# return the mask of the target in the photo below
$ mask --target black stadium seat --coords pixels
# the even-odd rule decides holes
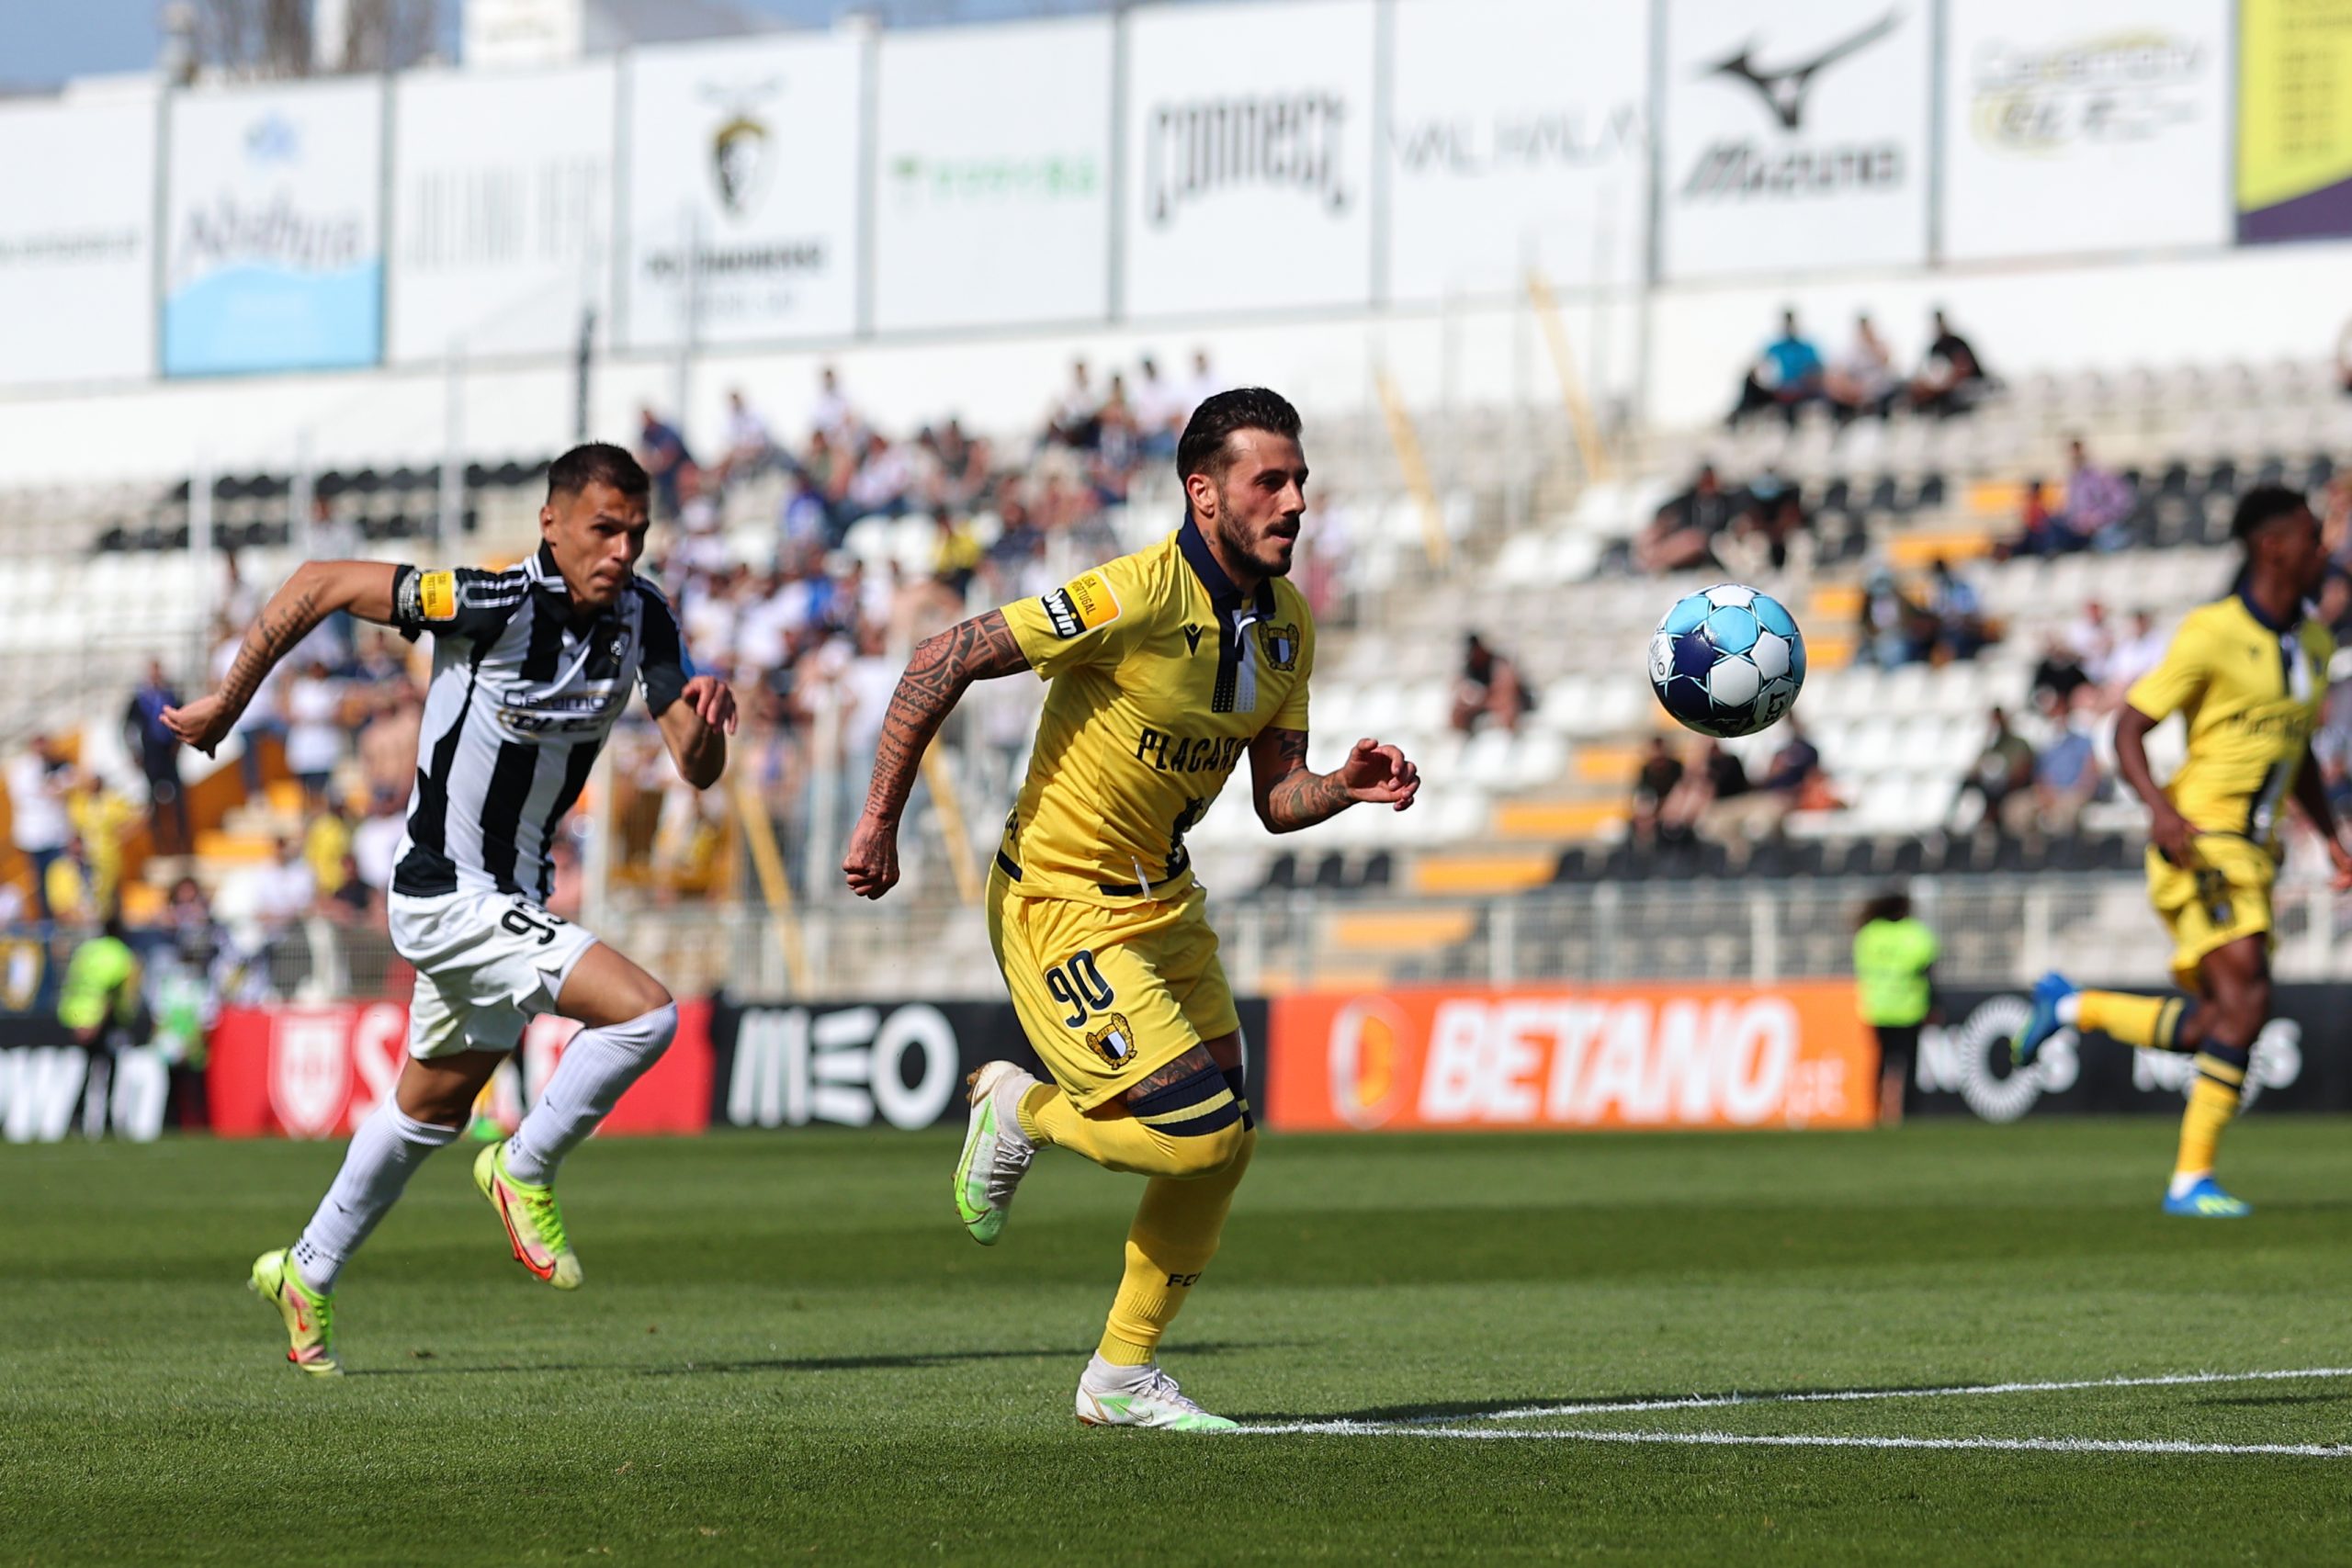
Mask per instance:
[[[1261,888],[1267,891],[1286,891],[1294,889],[1297,884],[1297,857],[1295,852],[1285,850],[1276,854],[1267,867]]]

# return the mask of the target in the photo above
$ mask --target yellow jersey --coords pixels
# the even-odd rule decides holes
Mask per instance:
[[[1107,903],[1182,897],[1192,881],[1184,836],[1216,799],[1252,739],[1270,727],[1306,731],[1316,632],[1303,595],[1286,581],[1269,579],[1245,598],[1218,564],[1190,517],[1161,544],[1101,565],[1048,593],[1004,606],[1001,613],[1033,669],[1050,684],[1027,774],[998,852],[999,866],[1023,894]]]
[[[2320,718],[2334,642],[2326,628],[2307,618],[2282,626],[2266,622],[2249,600],[2236,594],[2198,607],[2186,617],[2160,664],[2132,685],[2126,698],[2132,707],[2156,721],[2181,711],[2188,727],[2188,759],[2164,787],[2176,807],[2199,831],[2240,835],[2276,850],[2276,823]]]

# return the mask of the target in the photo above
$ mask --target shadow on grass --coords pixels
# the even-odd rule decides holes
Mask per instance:
[[[846,1356],[693,1361],[672,1365],[648,1365],[634,1363],[501,1363],[472,1365],[422,1364],[390,1368],[353,1369],[346,1374],[353,1377],[525,1375],[546,1373],[598,1372],[662,1377],[933,1369],[964,1363],[1023,1360],[1084,1360],[1093,1349],[1089,1346],[1073,1348],[985,1349]],[[1284,1342],[1211,1343],[1186,1346],[1185,1356],[1209,1356],[1291,1347]]]
[[[1751,1388],[1713,1392],[1683,1390],[1664,1393],[1633,1393],[1583,1398],[1554,1393],[1506,1400],[1397,1404],[1333,1412],[1231,1412],[1233,1419],[1269,1424],[1345,1422],[1370,1424],[1442,1423],[1449,1420],[1490,1417],[1505,1412],[1540,1410],[1572,1405],[1578,1413],[1600,1417],[1619,1410],[1671,1415],[1671,1405],[1686,1403],[1720,1407],[1730,1403],[1802,1402],[1832,1393],[1865,1396],[1896,1396],[1949,1391],[1954,1384],[1936,1383],[1860,1386],[1827,1390],[1814,1387],[1781,1389]]]
[[[2218,1406],[2260,1406],[2321,1404],[2352,1402],[2352,1391],[2298,1394],[2260,1394],[2212,1396],[2196,1401],[2199,1404]]]

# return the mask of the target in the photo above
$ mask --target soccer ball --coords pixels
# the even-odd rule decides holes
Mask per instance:
[[[1679,724],[1704,735],[1726,739],[1752,734],[1776,723],[1793,705],[1804,678],[1806,664],[1803,637],[1788,610],[1773,598],[1742,584],[1720,584],[1686,596],[1675,604],[1659,624],[1649,649],[1649,676],[1660,704]]]

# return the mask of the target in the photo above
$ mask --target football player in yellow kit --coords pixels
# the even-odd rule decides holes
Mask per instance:
[[[1055,1081],[1045,1084],[1006,1061],[972,1074],[970,1127],[954,1183],[960,1216],[978,1242],[994,1244],[1035,1149],[1057,1145],[1148,1180],[1125,1247],[1125,1271],[1099,1348],[1079,1383],[1076,1412],[1088,1424],[1211,1431],[1233,1426],[1186,1398],[1157,1364],[1157,1344],[1209,1262],[1256,1140],[1244,1087],[1239,1025],[1184,840],[1247,752],[1260,819],[1275,833],[1309,827],[1360,801],[1407,809],[1419,790],[1419,773],[1396,747],[1361,739],[1334,773],[1316,774],[1306,764],[1314,626],[1303,596],[1288,581],[1308,479],[1296,412],[1275,393],[1253,387],[1214,395],[1194,411],[1177,454],[1189,508],[1182,526],[1159,544],[1087,571],[1061,588],[960,623],[918,647],[891,700],[867,801],[842,863],[853,892],[878,898],[898,881],[897,829],[922,753],[969,683],[1030,668],[1050,683],[1027,776],[996,855],[988,892],[989,934],[1024,1033]]]
[[[2327,567],[2319,525],[2301,493],[2273,485],[2255,487],[2241,499],[2232,525],[2247,558],[2233,592],[2188,614],[2161,663],[2132,686],[2115,736],[2120,773],[2151,810],[2146,865],[2151,901],[2174,940],[2173,977],[2194,1000],[2075,988],[2054,972],[2036,983],[2033,1010],[2013,1043],[2021,1066],[2060,1026],[2098,1032],[2133,1046],[2194,1055],[2196,1069],[2165,1212],[2191,1217],[2242,1218],[2251,1207],[2222,1188],[2211,1174],[2220,1135],[2237,1108],[2256,1041],[2270,1015],[2271,890],[2282,853],[2278,818],[2291,797],[2328,847],[2338,891],[2352,887],[2352,853],[2345,847],[2309,745],[2326,698],[2326,673],[2335,646],[2329,631],[2304,613]],[[2177,711],[2188,725],[2188,760],[2165,785],[2155,784],[2144,749],[2147,732]]]

